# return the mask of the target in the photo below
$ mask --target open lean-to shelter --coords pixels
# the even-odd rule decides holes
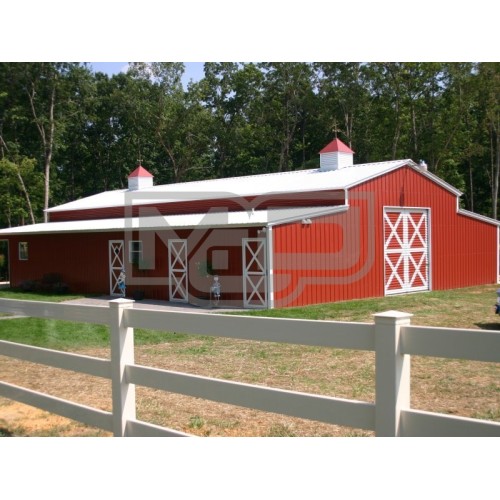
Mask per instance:
[[[47,275],[58,275],[74,292],[120,295],[120,273],[126,273],[126,295],[197,304],[208,304],[215,279],[220,285],[220,304],[247,308],[286,307],[421,291],[450,289],[498,282],[499,222],[461,209],[458,190],[410,159],[362,164],[353,164],[353,151],[337,138],[320,152],[320,168],[313,169],[154,186],[152,175],[140,165],[130,175],[128,189],[109,191],[48,209],[49,222],[0,230],[0,240],[7,240],[10,251],[10,282],[16,287]]]

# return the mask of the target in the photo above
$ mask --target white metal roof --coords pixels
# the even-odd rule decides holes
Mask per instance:
[[[329,190],[339,190],[352,187],[406,165],[412,167],[454,193],[460,195],[459,191],[429,172],[420,170],[413,160],[406,159],[392,161],[354,165],[337,170],[329,171],[314,169],[247,176],[160,185],[133,191],[126,189],[105,192],[84,198],[48,209],[48,213],[72,210],[81,210],[111,207],[142,205],[180,201],[234,198],[250,196]]]
[[[261,210],[177,215],[106,219],[52,222],[8,228],[0,230],[0,235],[20,235],[66,233],[105,232],[114,231],[183,229],[221,227],[234,227],[267,226],[287,223],[309,218],[341,212],[349,208],[345,205],[339,206],[307,207]]]

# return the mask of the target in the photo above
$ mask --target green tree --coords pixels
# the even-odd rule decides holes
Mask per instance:
[[[185,92],[182,86],[181,79],[184,72],[184,63],[164,62],[166,63],[132,63],[129,72],[136,86],[132,99],[140,109],[140,115],[144,120],[144,126],[150,129],[151,147],[157,152],[153,155],[157,160],[156,171],[159,182],[177,182],[206,176],[207,165],[205,161],[209,139],[206,133],[208,115],[199,101],[193,98],[193,92]]]
[[[181,79],[184,72],[183,63],[131,63],[129,72],[110,76],[93,72],[83,63],[0,63],[0,157],[2,161],[1,223],[7,225],[42,219],[42,210],[52,203],[61,203],[105,190],[125,188],[127,176],[139,160],[155,175],[157,183],[243,175],[317,166],[319,150],[336,134],[356,151],[356,162],[382,161],[394,158],[424,159],[432,172],[464,191],[463,204],[469,209],[497,217],[500,175],[499,112],[499,63],[378,62],[374,63],[313,63],[290,62],[252,63],[222,62],[205,63],[205,78],[183,89]]]
[[[37,63],[3,63],[0,67],[0,85],[2,85],[3,105],[0,132],[3,138],[4,146],[8,144],[20,154],[27,157],[35,158],[44,177],[44,198],[43,209],[47,209],[50,203],[52,166],[56,154],[64,145],[63,136],[65,126],[71,118],[69,105],[72,98],[71,88],[68,84],[68,75],[80,65],[73,63],[35,62]],[[44,220],[47,220],[47,215],[44,211]]]
[[[498,205],[500,174],[500,63],[482,63],[478,65],[478,71],[477,75],[479,92],[480,122],[480,132],[485,154],[485,159],[484,164],[488,166],[487,172],[491,191],[491,216],[496,219],[498,218]]]
[[[358,63],[328,63],[315,63],[318,83],[318,115],[320,124],[315,135],[320,142],[315,143],[318,150],[335,136],[339,136],[347,145],[355,150],[357,162],[361,163],[368,160],[370,153],[366,145],[367,140],[371,135],[368,125],[371,106],[370,96],[366,81],[366,64]]]
[[[273,147],[279,154],[277,164],[277,171],[289,171],[300,157],[304,165],[308,147],[306,139],[307,135],[308,118],[312,112],[312,105],[314,101],[313,90],[313,69],[311,64],[296,62],[277,62],[273,63],[260,63],[259,68],[263,71],[265,78],[263,84],[263,95],[262,104],[264,113],[272,131],[272,135],[275,139]]]
[[[31,113],[31,120],[38,133],[43,164],[44,184],[44,210],[49,208],[51,193],[50,187],[52,163],[55,152],[62,145],[61,138],[66,124],[69,118],[68,113],[68,103],[72,97],[67,86],[67,74],[78,65],[74,63],[43,63],[25,63],[21,69],[24,90],[26,95]],[[44,221],[47,221],[47,213],[44,212]]]
[[[198,93],[198,99],[207,107],[210,117],[208,134],[210,138],[210,155],[215,176],[222,177],[254,174],[268,171],[272,164],[270,143],[271,131],[266,120],[262,98],[264,75],[254,63],[242,63],[214,62],[204,64],[205,77],[196,85],[191,88]]]
[[[31,224],[37,223],[34,213],[41,208],[43,200],[43,175],[36,171],[36,164],[35,160],[26,158],[19,158],[16,163],[5,158],[0,159],[0,205],[2,209],[0,213],[0,223],[5,226],[11,227],[14,225],[23,225],[27,218]],[[27,185],[31,186],[28,193]]]

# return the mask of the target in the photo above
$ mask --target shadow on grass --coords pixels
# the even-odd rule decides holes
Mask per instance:
[[[493,330],[500,330],[500,319],[498,323],[475,323],[475,325],[482,329]]]
[[[13,433],[11,432],[7,429],[3,427],[0,427],[0,437],[13,437]]]

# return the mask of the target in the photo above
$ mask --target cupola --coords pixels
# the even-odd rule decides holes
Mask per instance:
[[[153,187],[153,178],[154,176],[150,173],[143,167],[140,164],[128,177],[128,188],[130,191],[139,190],[144,188]]]
[[[332,141],[320,151],[320,171],[326,171],[335,170],[351,166],[353,165],[353,158],[354,152],[345,144],[340,139],[336,138]]]

